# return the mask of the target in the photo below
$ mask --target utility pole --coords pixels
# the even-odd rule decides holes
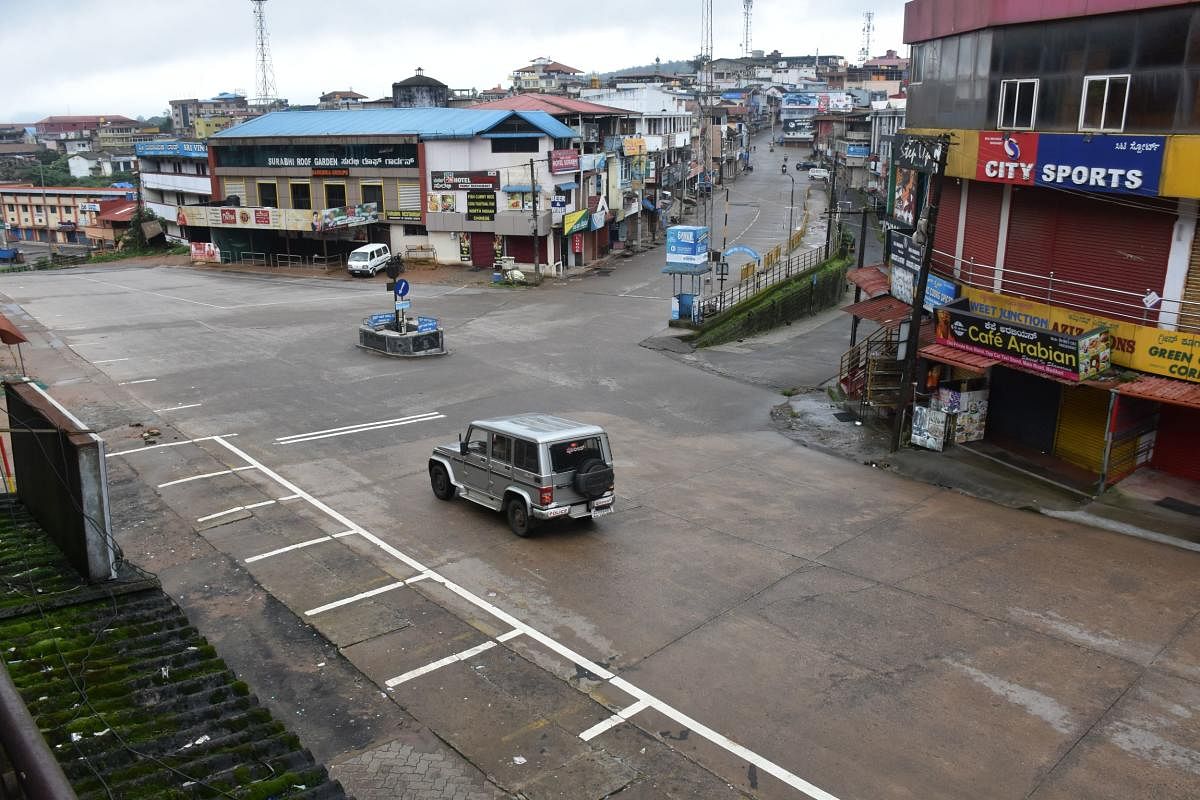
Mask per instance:
[[[831,253],[830,249],[832,232],[835,216],[835,210],[837,206],[836,183],[838,161],[836,151],[834,151],[832,169],[829,182],[829,195],[827,212],[829,217],[826,234],[825,255],[826,260],[830,257]]]
[[[923,212],[927,222],[924,237],[921,263],[915,284],[904,354],[897,409],[894,417],[890,452],[898,451],[903,428],[904,412],[913,397],[913,386],[924,300],[930,268],[938,210],[940,203],[949,145],[949,136],[943,135],[934,138],[906,137],[910,142],[921,143],[927,160],[932,149],[936,148],[936,166],[931,178],[932,186],[929,199]]]
[[[531,184],[532,225],[534,272],[536,274],[540,272],[540,245],[538,229],[538,213],[537,200],[538,194],[536,180],[535,163],[534,159],[530,159],[529,164]]]
[[[789,198],[788,232],[787,231],[786,258],[788,265],[788,272],[790,275],[790,261],[792,250],[792,237],[794,229],[794,204],[795,178],[790,171],[787,176],[791,179],[791,186]]]
[[[867,233],[867,223],[868,207],[864,206],[861,211],[862,215],[858,245],[857,266],[860,270],[864,265],[865,259],[865,241]],[[852,316],[852,325],[850,339],[850,345],[852,349],[856,345],[857,333],[860,320],[859,316]],[[861,299],[862,289],[856,283],[854,301],[857,304]]]
[[[52,263],[53,257],[53,241],[49,224],[49,207],[47,203],[47,198],[44,174],[44,166],[39,160],[39,172],[42,198],[43,202],[42,205],[44,217],[44,224],[46,232],[46,238],[48,250],[48,258]]]

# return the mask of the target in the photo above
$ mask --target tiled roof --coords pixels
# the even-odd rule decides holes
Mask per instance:
[[[382,109],[272,112],[249,120],[215,134],[210,140],[288,136],[306,137],[372,135],[416,135],[426,139],[469,138],[484,132],[517,115],[552,138],[572,138],[576,133],[544,112],[501,109],[488,110],[430,107]]]
[[[192,797],[225,795],[239,797],[328,799],[345,798],[343,791],[291,733],[262,706],[151,577],[127,574],[115,582],[87,585],[68,566],[58,550],[10,495],[0,501],[0,656],[52,752],[81,800],[120,797]]]
[[[1200,410],[1200,383],[1192,383],[1169,378],[1150,375],[1140,375],[1137,380],[1119,384],[1113,387],[1116,393],[1164,403],[1183,406]]]
[[[581,114],[641,116],[636,112],[561,96],[536,93],[525,93],[467,106],[473,109],[506,109],[524,111],[542,111],[552,114],[560,114],[564,113]]]

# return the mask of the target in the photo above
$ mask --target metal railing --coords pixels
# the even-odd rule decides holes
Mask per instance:
[[[273,257],[275,266],[292,268],[297,267],[302,267],[306,266],[306,260],[304,256],[292,254],[282,254],[276,253]]]
[[[345,263],[343,255],[329,255],[331,256],[319,255],[313,255],[311,258],[311,265],[315,268],[322,268],[326,270],[341,268]]]
[[[1161,298],[1152,309],[1143,301],[1151,289],[1144,294],[1057,277],[1053,269],[1047,273],[1033,273],[1007,267],[1000,268],[968,259],[957,260],[952,252],[933,250],[934,272],[972,287],[996,292],[996,277],[1000,278],[1000,291],[1005,294],[1021,297],[1049,305],[1066,307],[1138,325],[1156,325],[1162,316],[1172,314],[1176,317],[1175,330],[1187,333],[1200,333],[1200,302],[1177,298]]]
[[[776,262],[770,267],[765,267],[754,272],[745,279],[713,295],[703,296],[698,300],[701,314],[705,319],[722,312],[772,286],[815,267],[823,260],[823,247],[818,247]]]
[[[60,765],[52,753],[5,668],[0,665],[0,782],[7,783],[5,774],[9,772],[4,763],[11,764],[11,776],[17,786],[16,798],[59,798],[73,800],[76,796]],[[12,797],[0,784],[0,796]]]
[[[263,266],[268,265],[268,258],[266,252],[242,251],[238,257],[238,263]]]

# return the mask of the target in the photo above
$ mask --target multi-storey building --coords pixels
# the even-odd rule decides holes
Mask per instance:
[[[869,171],[866,188],[874,200],[882,197],[888,186],[892,168],[892,147],[895,134],[905,126],[906,98],[889,98],[888,100],[872,102],[870,117],[870,154]]]
[[[67,159],[69,172],[74,178],[107,177],[119,173],[132,173],[137,167],[137,160],[133,149],[125,151],[117,150],[104,150],[96,152],[78,152]]]
[[[564,93],[571,87],[578,86],[581,82],[582,71],[541,56],[530,64],[514,70],[512,76],[512,89],[514,93],[531,92]]]
[[[922,350],[930,366],[917,386],[939,389],[937,376],[957,386],[987,389],[985,438],[1032,469],[1052,472],[1058,481],[1099,490],[1147,463],[1165,472],[1200,480],[1200,238],[1195,235],[1200,194],[1200,104],[1193,102],[1200,51],[1200,4],[1165,0],[1112,0],[1104,3],[1046,0],[1040,3],[959,0],[950,15],[938,0],[912,0],[905,8],[905,40],[913,45],[907,123],[909,133],[948,133],[951,143],[933,244],[933,269],[942,289],[964,299],[937,329],[938,345]],[[896,218],[911,225],[925,191],[919,174],[900,168],[896,180]],[[923,158],[907,146],[896,162]]]
[[[116,188],[67,187],[21,185],[0,185],[0,201],[8,237],[17,240],[85,244],[89,243],[86,231],[101,225],[100,215],[133,197],[131,190]]]
[[[198,120],[206,118],[223,118],[229,124],[256,116],[259,112],[251,109],[245,96],[238,93],[223,92],[210,99],[178,99],[169,101],[174,135],[186,138],[200,137],[197,127]]]
[[[34,136],[39,143],[49,149],[70,153],[93,149],[97,145],[100,131],[106,127],[114,127],[120,129],[137,127],[136,121],[120,115],[78,115],[74,116],[49,116],[34,124]]]
[[[203,206],[210,201],[212,189],[208,166],[208,150],[205,143],[175,140],[141,143],[135,146],[139,164],[140,188],[144,206],[162,219],[167,238],[172,241],[186,242],[186,235],[179,221],[178,208],[182,206]]]
[[[176,219],[186,227],[189,241],[210,241],[227,257],[253,256],[271,260],[314,259],[319,263],[338,258],[366,241],[388,243],[396,253],[421,252],[446,263],[464,261],[489,268],[499,256],[510,256],[520,263],[546,265],[565,259],[550,234],[555,187],[575,179],[553,169],[557,151],[569,151],[577,133],[544,112],[423,108],[348,111],[274,112],[219,133],[207,141],[213,206],[179,206]]]

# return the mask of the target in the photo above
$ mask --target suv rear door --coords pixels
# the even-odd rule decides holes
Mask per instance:
[[[582,464],[591,459],[597,458],[607,463],[609,459],[607,444],[601,435],[592,435],[575,439],[547,444],[547,453],[549,460],[549,468],[553,475],[555,502],[566,505],[587,502],[588,498],[577,490],[574,481],[576,471]]]

